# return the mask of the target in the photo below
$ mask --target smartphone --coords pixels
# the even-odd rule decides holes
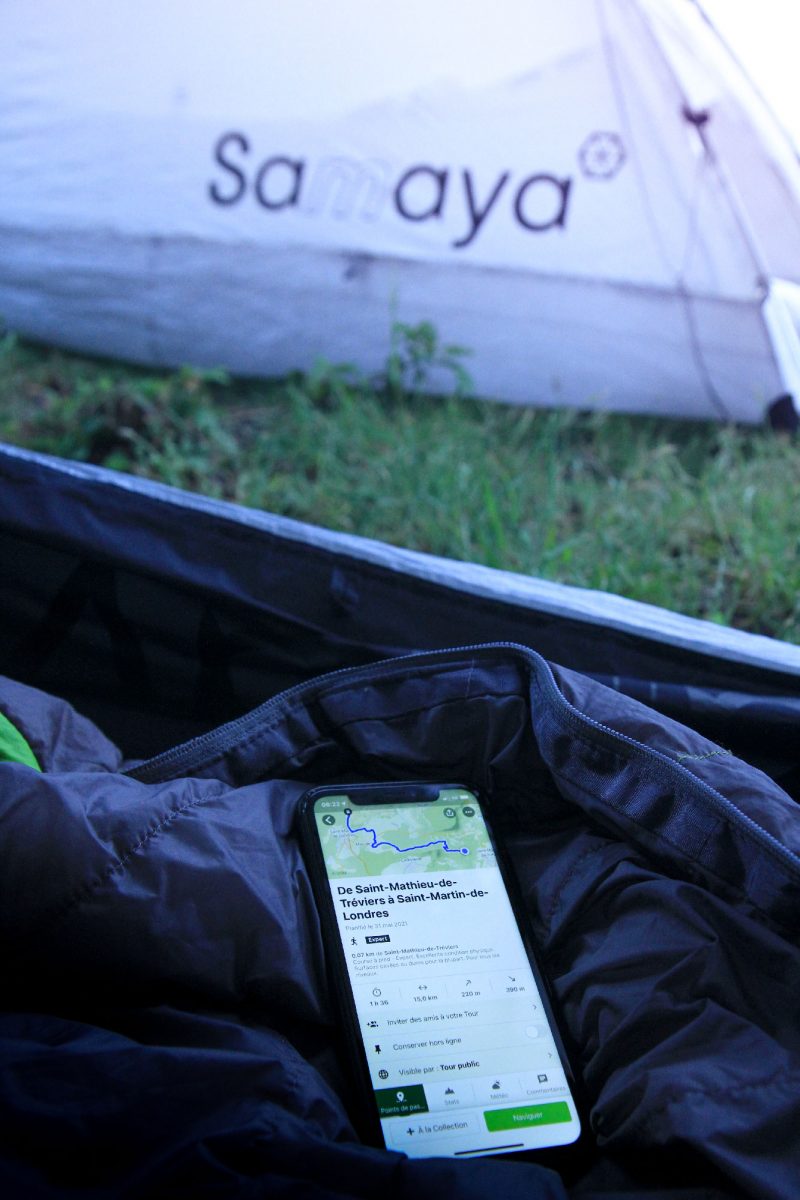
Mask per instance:
[[[490,831],[482,803],[474,792],[460,785],[417,782],[318,787],[305,794],[300,805],[301,838],[321,919],[330,974],[356,1086],[356,1119],[369,1139],[413,1157],[503,1155],[576,1146],[583,1132],[576,1100],[576,1087],[509,870]]]

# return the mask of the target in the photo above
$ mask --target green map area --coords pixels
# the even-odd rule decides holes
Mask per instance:
[[[346,797],[328,797],[328,811],[317,810],[316,818],[329,878],[453,872],[493,866],[495,858],[484,822],[475,802],[456,793],[456,798],[423,804],[366,806],[350,806]]]

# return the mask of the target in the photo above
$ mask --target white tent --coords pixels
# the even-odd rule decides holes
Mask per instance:
[[[478,392],[521,403],[562,404],[759,421],[775,396],[800,392],[800,172],[793,147],[692,0],[496,0],[490,7],[467,0],[340,1],[186,0],[5,0],[0,68],[0,316],[8,327],[44,340],[149,363],[223,365],[240,373],[277,374],[324,357],[376,370],[384,360],[392,320],[432,320],[445,340],[472,348],[470,367]]]

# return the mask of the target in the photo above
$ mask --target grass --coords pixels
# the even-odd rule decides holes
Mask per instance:
[[[425,323],[414,327],[395,326],[392,350],[381,380],[367,380],[350,367],[320,363],[311,373],[274,381],[230,380],[222,373],[159,372],[84,358],[6,338],[0,345],[0,438],[12,443],[133,472],[207,494],[421,550],[593,588],[605,589],[718,622],[800,643],[800,445],[767,430],[565,410],[524,409],[468,398],[462,351],[440,346],[434,329]],[[411,387],[423,387],[431,371],[452,381],[451,396],[412,394]]]

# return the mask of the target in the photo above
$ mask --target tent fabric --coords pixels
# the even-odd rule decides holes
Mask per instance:
[[[800,648],[611,596],[429,556],[291,521],[98,468],[0,445],[0,599],[7,617],[0,629],[0,671],[70,700],[121,745],[128,757],[147,757],[241,714],[263,699],[320,674],[393,656],[475,642],[519,642],[691,725],[767,772],[788,791],[800,797],[800,777],[794,749],[800,730]]]
[[[0,604],[7,618],[0,625],[0,671],[69,700],[104,729],[129,757],[147,757],[243,713],[271,695],[328,672],[389,657],[459,644],[506,641],[531,645],[553,661],[579,671],[691,725],[771,775],[786,790],[800,797],[800,778],[795,748],[800,731],[800,648],[611,596],[423,555],[178,491],[146,480],[8,447],[0,447]]]
[[[357,0],[328,9],[305,0],[288,10],[245,0],[179,0],[166,13],[154,0],[124,0],[110,7],[88,0],[68,13],[54,0],[41,2],[34,36],[24,0],[8,0],[0,65],[0,140],[6,164],[0,214],[0,317],[27,336],[148,363],[217,366],[262,375],[309,367],[319,356],[377,371],[385,364],[391,321],[433,320],[444,341],[469,347],[477,392],[505,400],[760,421],[771,400],[799,390],[800,168],[791,147],[752,85],[690,0],[563,0],[559,5],[501,0],[491,8],[409,0],[400,14]]]
[[[793,1196],[797,1180],[800,1065],[796,998],[800,977],[800,815],[796,804],[766,777],[673,721],[520,647],[488,646],[393,660],[306,682],[233,723],[148,762],[129,765],[60,700],[0,679],[0,702],[26,714],[23,730],[33,743],[49,731],[44,773],[0,762],[3,850],[1,928],[6,975],[0,1044],[2,1178],[7,1194],[36,1196],[287,1195],[326,1197],[488,1196],[717,1198]],[[530,1162],[415,1160],[359,1144],[347,1115],[348,1088],[325,982],[324,947],[294,829],[296,802],[309,784],[420,776],[464,779],[490,797],[499,833],[510,852],[589,1098],[594,1143],[587,1157],[557,1175]]]

